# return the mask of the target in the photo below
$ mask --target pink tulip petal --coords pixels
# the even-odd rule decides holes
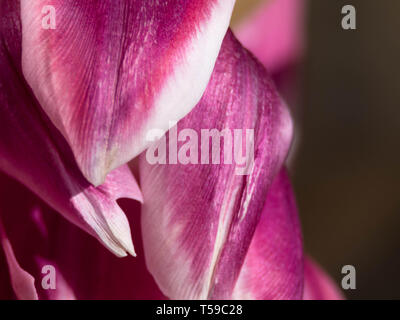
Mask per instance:
[[[2,71],[0,79],[0,169],[24,184],[43,199],[66,218],[99,239],[105,246],[119,256],[125,256],[127,252],[134,254],[129,225],[123,212],[116,202],[117,198],[124,197],[141,200],[141,193],[136,182],[127,166],[118,168],[108,175],[105,183],[97,188],[93,187],[84,177],[77,166],[72,153],[64,139],[42,111],[23,78],[19,63],[20,47],[20,36],[18,20],[15,16],[15,2],[1,1],[0,6],[1,11],[7,13],[1,21],[0,36],[0,67]]]
[[[282,170],[276,178],[270,189],[262,215],[249,248],[234,291],[233,298],[238,299],[260,300],[285,299],[301,299],[303,292],[303,260],[301,230],[294,196],[286,170]]]
[[[304,270],[305,278],[303,300],[343,300],[344,296],[337,286],[329,276],[311,259],[307,258],[304,264]]]
[[[26,271],[20,266],[15,256],[13,248],[4,230],[1,219],[0,220],[0,241],[7,261],[11,282],[12,287],[17,298],[23,300],[37,300],[38,298],[34,283],[34,278]]]
[[[220,164],[204,164],[150,164],[148,156],[153,146],[141,155],[140,169],[141,185],[144,197],[144,204],[142,210],[142,224],[145,253],[147,265],[164,294],[173,299],[223,299],[230,298],[249,245],[263,208],[268,188],[284,161],[291,141],[292,123],[287,108],[282,102],[264,69],[236,40],[230,31],[225,38],[210,82],[202,99],[192,112],[178,123],[178,130],[191,128],[200,139],[202,129],[228,130],[232,138],[233,129],[254,129],[254,163],[249,169],[248,175],[237,175],[240,166],[236,163],[226,165],[222,146]],[[172,128],[167,135],[167,145],[177,141]],[[204,150],[199,140],[198,159]],[[178,141],[178,151],[182,148],[183,142]],[[158,147],[164,142],[161,138]]]
[[[283,68],[293,63],[301,56],[304,49],[304,22],[305,0],[270,0],[263,5],[234,30],[237,37],[243,44],[247,48],[262,62],[272,74]]]
[[[178,120],[185,116],[199,101],[207,85],[222,41],[228,27],[234,0],[178,0],[160,1],[138,0],[124,1],[120,0],[108,1],[21,0],[22,32],[22,63],[24,74],[35,95],[49,117],[66,138],[85,177],[95,185],[102,184],[107,173],[132,159],[147,147],[146,134],[149,129],[156,128],[167,132],[170,119]],[[56,29],[45,29],[41,26],[48,16],[42,13],[43,8],[50,5],[54,7],[56,14]]]
[[[4,224],[14,248],[15,254],[23,267],[35,277],[39,299],[165,299],[145,267],[140,228],[139,203],[126,199],[120,200],[120,204],[124,211],[129,212],[128,218],[133,227],[133,231],[136,236],[135,246],[138,254],[137,258],[129,257],[120,260],[102,247],[97,241],[62,218],[27,189],[10,178],[0,175],[0,212],[12,210],[19,215],[4,215]],[[42,269],[47,265],[55,266],[56,274],[56,289],[44,289],[41,284],[43,278]],[[1,248],[0,250],[0,264],[1,262]],[[4,270],[1,263],[0,270]]]

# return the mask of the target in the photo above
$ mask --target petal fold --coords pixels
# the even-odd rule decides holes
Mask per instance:
[[[212,76],[204,95],[198,105],[160,140],[140,156],[140,178],[144,199],[142,210],[142,223],[144,247],[147,266],[165,295],[173,299],[228,299],[232,297],[234,287],[263,208],[269,186],[281,167],[291,142],[292,124],[289,113],[264,69],[239,43],[229,31],[225,38]],[[239,156],[245,154],[244,159],[239,160]]]
[[[286,170],[282,169],[270,188],[262,215],[249,248],[234,291],[233,299],[261,300],[276,300],[301,299],[303,294],[303,255],[301,229],[295,199]]]
[[[85,177],[96,186],[104,182],[107,173],[132,159],[149,145],[144,136],[149,129],[156,128],[165,131],[169,129],[169,120],[180,120],[199,102],[209,80],[220,46],[229,24],[235,0],[170,0],[166,1],[144,0],[71,1],[57,0],[21,0],[22,34],[22,63],[24,75],[45,112],[66,138]],[[54,26],[43,27],[43,23],[48,22],[52,14],[56,22]]]

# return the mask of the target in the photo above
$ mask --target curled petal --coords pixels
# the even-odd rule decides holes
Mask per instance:
[[[303,292],[303,258],[301,230],[294,196],[286,170],[282,169],[270,189],[262,215],[249,248],[234,291],[233,298],[238,299],[260,300],[285,299],[301,299]]]
[[[137,258],[130,257],[119,259],[105,249],[92,237],[77,228],[64,219],[26,188],[10,178],[0,175],[0,212],[6,212],[12,210],[19,215],[3,215],[4,226],[8,233],[17,258],[23,268],[35,278],[36,289],[40,299],[160,299],[164,298],[145,266],[141,238],[140,227],[140,203],[126,199],[118,201],[123,210],[130,213],[128,217],[133,227],[133,231],[136,236],[135,246],[138,254]],[[50,266],[55,268],[55,286],[51,288],[43,288],[42,283],[45,275],[42,270]],[[1,246],[0,249],[0,271],[4,269],[1,259]],[[5,288],[7,280],[0,285],[0,290]]]
[[[270,0],[265,3],[241,24],[237,26],[234,30],[237,37],[243,44],[247,48],[262,62],[272,74],[291,64],[301,56],[304,49],[304,22],[305,0]]]
[[[140,175],[144,201],[142,212],[142,224],[145,253],[147,265],[165,295],[174,299],[231,299],[234,287],[264,205],[268,188],[284,161],[291,141],[292,123],[287,109],[262,66],[238,43],[229,31],[225,38],[212,76],[204,95],[198,105],[165,136],[140,156]],[[168,157],[162,158],[168,144]],[[218,141],[220,132],[225,137]],[[155,154],[160,161],[153,162]],[[245,154],[244,159],[236,156]]]
[[[309,258],[306,258],[304,265],[304,276],[305,278],[303,300],[343,300],[344,296],[337,286],[329,276],[313,261]]]
[[[166,1],[144,0],[71,1],[57,0],[21,0],[21,10],[23,38],[22,63],[24,75],[45,112],[66,138],[85,177],[95,185],[102,184],[107,173],[125,163],[143,151],[148,145],[144,135],[151,127],[167,131],[170,119],[179,120],[193,108],[202,96],[211,74],[224,35],[228,27],[234,0],[170,0]],[[53,30],[51,23],[52,14],[56,22]]]
[[[19,23],[15,11],[16,2],[1,1],[1,10],[8,13],[2,21],[0,38],[0,67],[2,71],[0,79],[0,170],[5,172],[27,186],[66,218],[99,239],[105,246],[119,256],[125,256],[127,252],[134,254],[129,225],[123,212],[116,202],[116,198],[125,197],[141,200],[141,193],[135,180],[126,165],[114,170],[107,178],[104,184],[96,188],[87,181],[79,170],[72,153],[65,140],[43,112],[23,78],[19,62],[20,48],[20,40]],[[3,28],[6,23],[9,29]]]

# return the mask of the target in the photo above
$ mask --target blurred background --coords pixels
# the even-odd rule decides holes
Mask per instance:
[[[341,270],[343,265],[354,265],[357,272],[357,289],[344,291],[348,299],[400,299],[400,198],[398,193],[400,189],[400,43],[398,33],[400,29],[400,0],[328,0],[308,0],[306,7],[305,29],[306,37],[306,53],[295,69],[296,94],[286,97],[292,107],[297,129],[294,150],[290,158],[290,169],[297,198],[303,230],[306,251],[317,260],[339,285],[343,276]],[[237,0],[232,26],[235,28],[266,0]],[[357,30],[342,30],[342,6],[352,4],[357,10]],[[284,72],[293,75],[293,69]]]

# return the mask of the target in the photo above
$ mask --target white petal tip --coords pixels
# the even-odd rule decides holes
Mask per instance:
[[[138,256],[137,255],[134,249],[133,244],[131,247],[125,248],[128,254],[129,254],[134,257]]]

